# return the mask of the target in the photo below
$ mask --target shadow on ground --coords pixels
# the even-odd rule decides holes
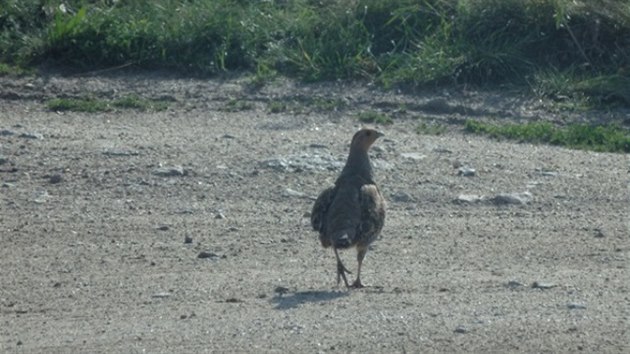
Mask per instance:
[[[350,292],[335,290],[328,290],[324,291],[300,291],[292,293],[278,293],[272,298],[271,302],[275,304],[275,309],[284,310],[294,308],[302,304],[309,303],[329,301],[348,296]]]

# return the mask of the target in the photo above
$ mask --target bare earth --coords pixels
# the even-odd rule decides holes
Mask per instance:
[[[122,73],[117,75],[23,78],[0,78],[0,352],[345,352],[630,352],[630,299],[630,204],[627,155],[589,152],[492,140],[461,133],[459,121],[466,118],[541,119],[592,119],[548,111],[544,103],[498,93],[461,92],[411,93],[384,92],[357,84],[302,85],[282,80],[261,88],[251,87],[247,78],[204,80],[159,75]],[[348,291],[336,285],[333,251],[322,249],[308,221],[313,198],[336,178],[346,156],[350,137],[361,126],[356,117],[359,111],[381,111],[395,117],[393,125],[379,127],[386,135],[371,152],[377,179],[389,203],[385,229],[366,256],[362,277],[368,288]],[[109,99],[131,95],[168,102],[169,108],[161,112],[118,109],[105,113],[51,112],[44,103],[51,98],[88,96]],[[417,135],[418,118],[435,120],[450,127],[443,135]],[[342,253],[349,270],[356,270],[355,251]],[[496,195],[519,192],[523,203]],[[459,167],[474,168],[475,176],[459,175]]]

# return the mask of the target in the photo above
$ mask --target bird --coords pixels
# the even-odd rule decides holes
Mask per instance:
[[[322,191],[317,198],[313,206],[311,214],[311,223],[314,231],[319,232],[319,240],[324,248],[332,247],[337,261],[337,287],[341,277],[347,288],[364,288],[360,278],[361,267],[369,246],[379,235],[384,225],[385,217],[385,201],[374,180],[373,171],[369,157],[368,151],[375,141],[385,135],[375,129],[364,128],[355,133],[351,141],[349,153],[344,167],[336,180],[334,185]],[[356,247],[358,264],[356,280],[352,284],[348,283],[346,273],[352,274],[344,265],[338,253],[338,249],[346,249]]]

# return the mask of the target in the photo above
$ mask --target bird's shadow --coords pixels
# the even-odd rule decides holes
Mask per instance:
[[[275,303],[275,309],[284,310],[297,307],[302,304],[329,301],[344,297],[349,296],[349,291],[333,290],[317,290],[315,291],[298,291],[294,292],[278,293],[271,299],[272,303]]]

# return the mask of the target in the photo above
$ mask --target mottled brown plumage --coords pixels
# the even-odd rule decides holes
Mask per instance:
[[[346,165],[337,179],[334,186],[323,191],[316,200],[311,215],[311,222],[314,230],[319,232],[319,238],[323,247],[333,247],[337,261],[337,284],[342,277],[347,287],[363,287],[360,278],[361,266],[369,245],[377,238],[384,224],[385,214],[385,203],[373,179],[372,169],[368,154],[369,147],[383,134],[373,129],[362,129],[355,134],[352,140]],[[349,285],[345,273],[350,273],[342,263],[337,250],[353,247],[357,248],[357,258],[358,262],[357,277],[353,284]]]

